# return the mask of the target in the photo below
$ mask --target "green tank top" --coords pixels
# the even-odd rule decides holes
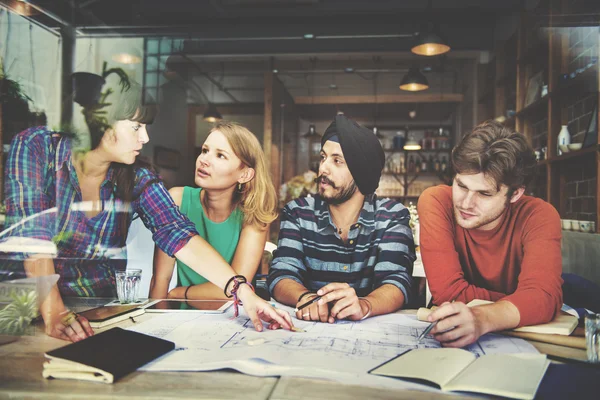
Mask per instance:
[[[206,240],[229,264],[231,264],[239,241],[243,220],[243,214],[240,209],[236,207],[227,220],[220,223],[216,223],[210,220],[204,212],[200,199],[201,188],[184,187],[180,211],[190,219],[195,225],[196,229],[202,238]],[[184,263],[177,259],[177,264],[178,286],[187,286],[201,284],[209,281],[196,272]]]

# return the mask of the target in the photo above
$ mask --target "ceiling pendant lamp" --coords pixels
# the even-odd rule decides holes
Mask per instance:
[[[433,30],[428,30],[423,34],[419,33],[416,38],[415,44],[411,49],[412,53],[423,56],[435,56],[443,54],[449,51],[451,49],[444,40],[440,36],[440,35]]]
[[[420,91],[425,90],[429,88],[429,84],[426,77],[420,72],[418,68],[412,66],[408,72],[403,78],[399,86],[400,89],[408,91]]]
[[[205,112],[203,116],[204,121],[206,121],[210,123],[214,123],[222,119],[222,115],[219,112],[216,107],[213,103],[209,103],[208,107]]]
[[[411,136],[405,144],[404,143],[403,149],[407,151],[416,151],[421,150],[421,145]]]

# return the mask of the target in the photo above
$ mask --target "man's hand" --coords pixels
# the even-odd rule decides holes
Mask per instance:
[[[452,302],[454,303],[445,302],[428,316],[428,321],[433,322],[437,321],[436,325],[431,332],[436,340],[440,342],[443,347],[463,347],[473,343],[479,339],[485,333],[482,322],[478,317],[477,312],[473,310],[478,307],[471,308],[461,302]]]
[[[63,323],[62,319],[69,311],[65,311],[52,318],[48,315],[45,319],[45,330],[47,335],[60,339],[75,342],[82,340],[90,336],[94,335],[94,332],[86,318],[82,316],[79,316],[67,326]]]
[[[337,319],[349,319],[355,321],[362,319],[369,310],[369,306],[361,303],[354,288],[350,287],[347,283],[331,283],[318,290],[317,294],[323,297],[317,303],[320,307],[324,307],[331,303],[332,305],[328,322],[333,323]]]
[[[330,315],[330,306],[327,304],[320,304],[319,305],[320,301],[318,301],[296,312],[296,318],[303,320],[310,321],[333,322],[333,319]],[[310,294],[305,296],[297,303],[296,308],[297,308],[317,297],[317,294]]]

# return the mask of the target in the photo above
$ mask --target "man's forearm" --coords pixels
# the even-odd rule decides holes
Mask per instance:
[[[403,306],[405,302],[404,296],[401,290],[396,286],[389,284],[385,284],[373,291],[367,296],[364,297],[371,303],[372,307],[370,316],[381,315],[395,312]]]
[[[515,305],[508,301],[499,301],[493,304],[472,307],[472,311],[481,329],[481,335],[491,332],[495,332],[514,328],[518,326],[520,321],[520,315],[519,311]]]
[[[292,279],[283,279],[277,283],[273,291],[273,297],[279,302],[286,305],[291,306],[295,306],[298,302],[298,298],[300,295],[308,290],[305,286],[299,283]]]

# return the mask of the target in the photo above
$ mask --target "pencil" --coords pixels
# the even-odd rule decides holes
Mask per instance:
[[[309,301],[294,309],[294,312],[297,312],[303,309],[321,299],[321,296],[317,296]]]
[[[417,339],[417,343],[421,342],[421,341],[426,335],[430,333],[430,332],[437,323],[439,321],[435,321],[429,325],[419,336]]]

